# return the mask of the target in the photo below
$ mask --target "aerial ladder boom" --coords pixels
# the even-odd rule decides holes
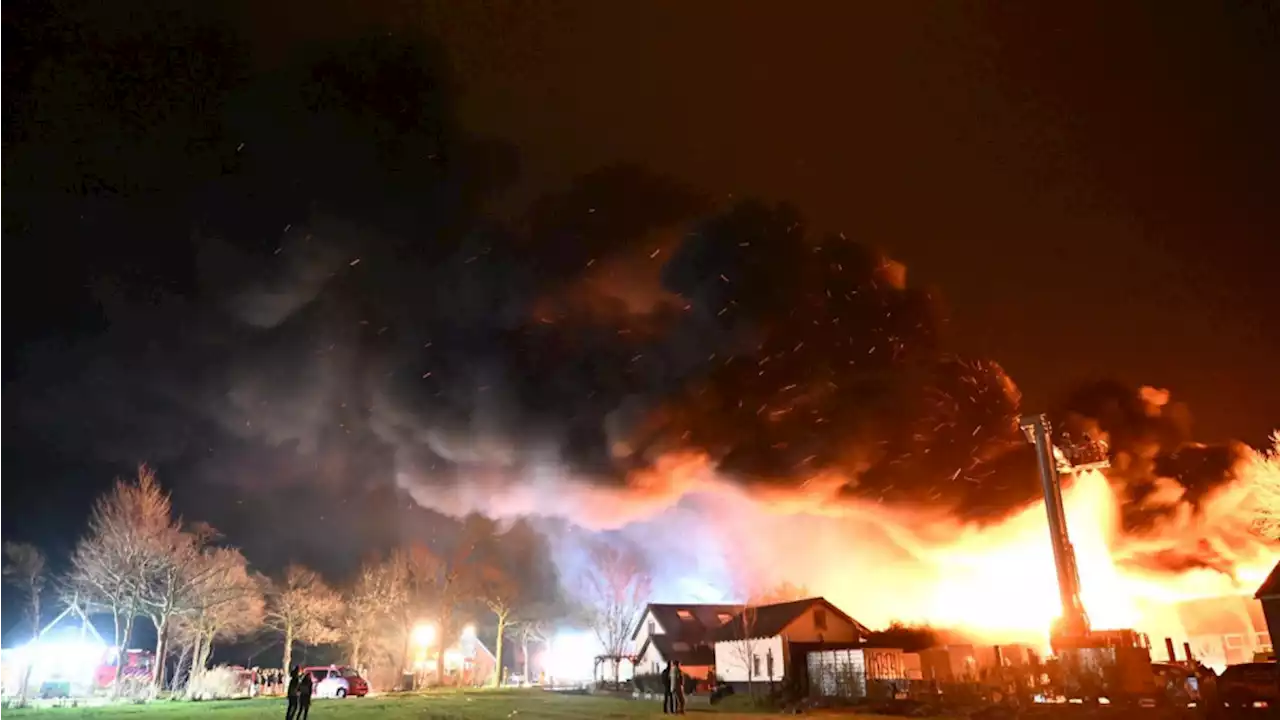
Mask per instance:
[[[1052,428],[1046,416],[1039,414],[1022,417],[1020,425],[1035,448],[1040,477],[1044,496],[1062,610],[1062,614],[1052,636],[1081,637],[1088,635],[1091,628],[1081,597],[1081,588],[1075,552],[1070,540],[1067,526],[1059,473],[1059,458],[1055,456],[1056,449],[1052,441]]]
[[[1106,444],[1089,439],[1076,443],[1064,436],[1060,445],[1054,444],[1052,427],[1045,414],[1023,416],[1018,423],[1034,446],[1043,491],[1062,609],[1062,615],[1050,632],[1051,645],[1067,670],[1068,693],[1087,698],[1105,692],[1111,699],[1136,698],[1145,703],[1156,691],[1150,660],[1149,645],[1145,636],[1132,629],[1096,630],[1092,628],[1081,598],[1081,585],[1075,552],[1069,537],[1060,478],[1062,473],[1077,473],[1109,466]],[[1102,673],[1101,682],[1098,673],[1105,667],[1110,669]]]

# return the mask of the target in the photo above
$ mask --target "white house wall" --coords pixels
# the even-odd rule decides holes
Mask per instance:
[[[793,621],[777,636],[752,640],[752,652],[760,657],[760,674],[750,680],[768,682],[767,653],[772,650],[774,661],[774,681],[780,680],[786,676],[784,648],[789,642],[813,642],[846,643],[861,641],[859,629],[851,622],[845,619],[826,603],[817,603]],[[715,643],[716,674],[726,682],[748,682],[747,667],[741,640],[729,640]],[[815,611],[821,611],[825,616],[824,628],[818,628]]]
[[[637,653],[644,647],[650,636],[650,626],[653,625],[653,635],[663,635],[665,631],[647,608],[640,619],[636,636],[631,645],[631,651]],[[645,651],[644,656],[640,658],[634,672],[638,674],[654,673],[655,662],[660,669],[663,662],[661,654],[653,644],[649,642],[649,646]]]
[[[636,674],[652,674],[660,672],[664,662],[661,654],[656,647],[651,643],[646,649],[644,654],[640,659],[636,670]]]
[[[717,642],[715,646],[716,673],[723,681],[735,683],[758,682],[769,682],[767,657],[772,652],[774,673],[772,680],[779,681],[785,676],[784,657],[784,642],[781,636],[751,640],[749,649],[744,649],[744,643],[739,640]],[[748,653],[753,654],[759,658],[760,675],[749,676]]]
[[[644,646],[650,635],[650,626],[653,625],[653,635],[660,635],[665,634],[664,630],[654,617],[651,611],[646,609],[640,620],[635,638],[632,645],[633,651],[637,651]]]

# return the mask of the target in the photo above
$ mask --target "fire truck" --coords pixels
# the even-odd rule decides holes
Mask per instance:
[[[150,682],[153,670],[154,653],[149,650],[108,648],[101,662],[95,670],[94,683],[99,690],[110,688],[118,678],[119,682],[129,684]]]

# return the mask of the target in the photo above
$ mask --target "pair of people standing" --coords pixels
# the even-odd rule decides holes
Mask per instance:
[[[685,694],[684,677],[679,661],[668,664],[661,674],[664,690],[664,699],[663,710],[664,714],[685,714]]]
[[[302,673],[299,666],[294,666],[291,670],[286,694],[287,702],[286,720],[307,720],[313,692],[314,682],[311,673]]]

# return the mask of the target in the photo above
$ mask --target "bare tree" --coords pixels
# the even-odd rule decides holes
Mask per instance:
[[[758,611],[757,605],[749,601],[741,606],[732,620],[732,645],[733,653],[742,663],[746,669],[748,682],[748,694],[754,694],[754,682],[756,674],[755,662],[760,641],[757,631],[756,623]]]
[[[651,581],[638,555],[606,543],[600,543],[591,548],[589,565],[583,579],[584,587],[592,605],[588,608],[590,624],[606,654],[613,662],[614,683],[618,683],[621,659],[626,657],[627,646],[649,598]]]
[[[48,572],[44,555],[36,546],[26,543],[4,542],[3,547],[4,560],[3,575],[6,581],[17,589],[27,601],[26,618],[31,628],[31,635],[33,642],[39,638],[41,632],[43,594],[48,581]],[[31,664],[26,662],[19,693],[19,703],[25,703],[27,688],[30,682]]]
[[[262,579],[251,574],[244,556],[236,549],[214,548],[201,554],[194,575],[200,579],[191,592],[191,599],[184,611],[175,617],[175,636],[184,644],[184,654],[189,652],[193,678],[205,671],[214,643],[236,639],[261,627],[265,610]]]
[[[189,531],[184,531],[176,521],[168,531],[153,538],[149,551],[150,565],[140,597],[141,604],[157,631],[153,682],[157,688],[163,686],[166,664],[164,660],[173,619],[184,614],[197,614],[209,599],[206,594],[215,592],[215,602],[221,593],[213,590],[213,581],[228,570],[227,564],[243,559],[236,550],[232,556],[212,546],[212,542],[218,538],[218,532],[205,524],[197,524]]]
[[[531,675],[530,643],[541,643],[545,644],[549,641],[551,633],[551,625],[548,619],[550,612],[544,612],[542,606],[531,606],[522,610],[520,616],[511,623],[517,630],[521,645],[522,673],[526,682],[532,682]]]
[[[382,621],[392,615],[401,597],[398,592],[396,569],[392,563],[379,562],[376,558],[363,564],[355,582],[346,592],[344,613],[341,619],[341,628],[348,650],[348,663],[358,669],[375,640],[378,628]]]
[[[768,587],[747,587],[742,592],[746,599],[738,609],[731,621],[732,653],[746,668],[749,693],[754,693],[754,683],[760,674],[756,667],[762,639],[757,624],[759,607],[793,601],[811,597],[808,588],[784,582]],[[771,653],[767,658],[767,677],[771,683],[773,679],[773,664]]]
[[[39,549],[31,544],[5,541],[3,545],[4,562],[3,575],[6,581],[17,589],[27,601],[26,618],[30,626],[32,640],[37,639],[41,630],[42,608],[43,595],[48,579],[48,574],[45,557]]]
[[[293,643],[298,642],[308,645],[317,645],[336,641],[340,637],[335,628],[341,617],[343,605],[341,596],[330,588],[316,572],[299,565],[289,565],[281,583],[270,585],[267,593],[266,624],[282,634],[284,645],[282,663],[286,673],[291,666]]]
[[[495,522],[480,515],[471,515],[463,520],[463,525],[456,541],[451,548],[438,555],[434,573],[432,577],[438,616],[438,651],[436,655],[436,680],[443,685],[445,676],[445,649],[458,639],[459,631],[457,619],[457,610],[464,600],[470,601],[482,593],[478,592],[481,585],[477,560],[490,551],[495,538]],[[499,656],[497,674],[501,674],[501,660]]]
[[[499,687],[501,683],[504,638],[520,599],[520,586],[509,574],[493,566],[486,566],[480,569],[480,598],[496,619],[496,629],[495,654],[497,665],[493,680],[494,687]]]
[[[438,582],[451,582],[442,559],[424,545],[416,544],[395,550],[386,563],[390,602],[395,618],[400,639],[400,663],[402,672],[411,672],[413,629],[422,618],[434,613],[444,616],[452,611],[441,608],[443,598],[438,594]],[[445,629],[443,623],[436,639],[442,645],[445,641]]]
[[[165,553],[156,551],[171,545],[172,534],[177,530],[172,518],[169,497],[160,487],[153,471],[141,464],[134,480],[117,480],[112,490],[97,500],[90,517],[88,530],[78,543],[72,555],[67,590],[85,604],[105,607],[112,613],[114,622],[114,645],[126,648],[130,642],[135,616],[144,611],[143,600],[151,578],[169,562]],[[119,684],[113,680],[113,694],[118,694]]]
[[[1256,496],[1256,515],[1252,524],[1256,532],[1271,540],[1280,541],[1280,431],[1271,435],[1272,445],[1270,449],[1257,453],[1251,460],[1245,474]]]

